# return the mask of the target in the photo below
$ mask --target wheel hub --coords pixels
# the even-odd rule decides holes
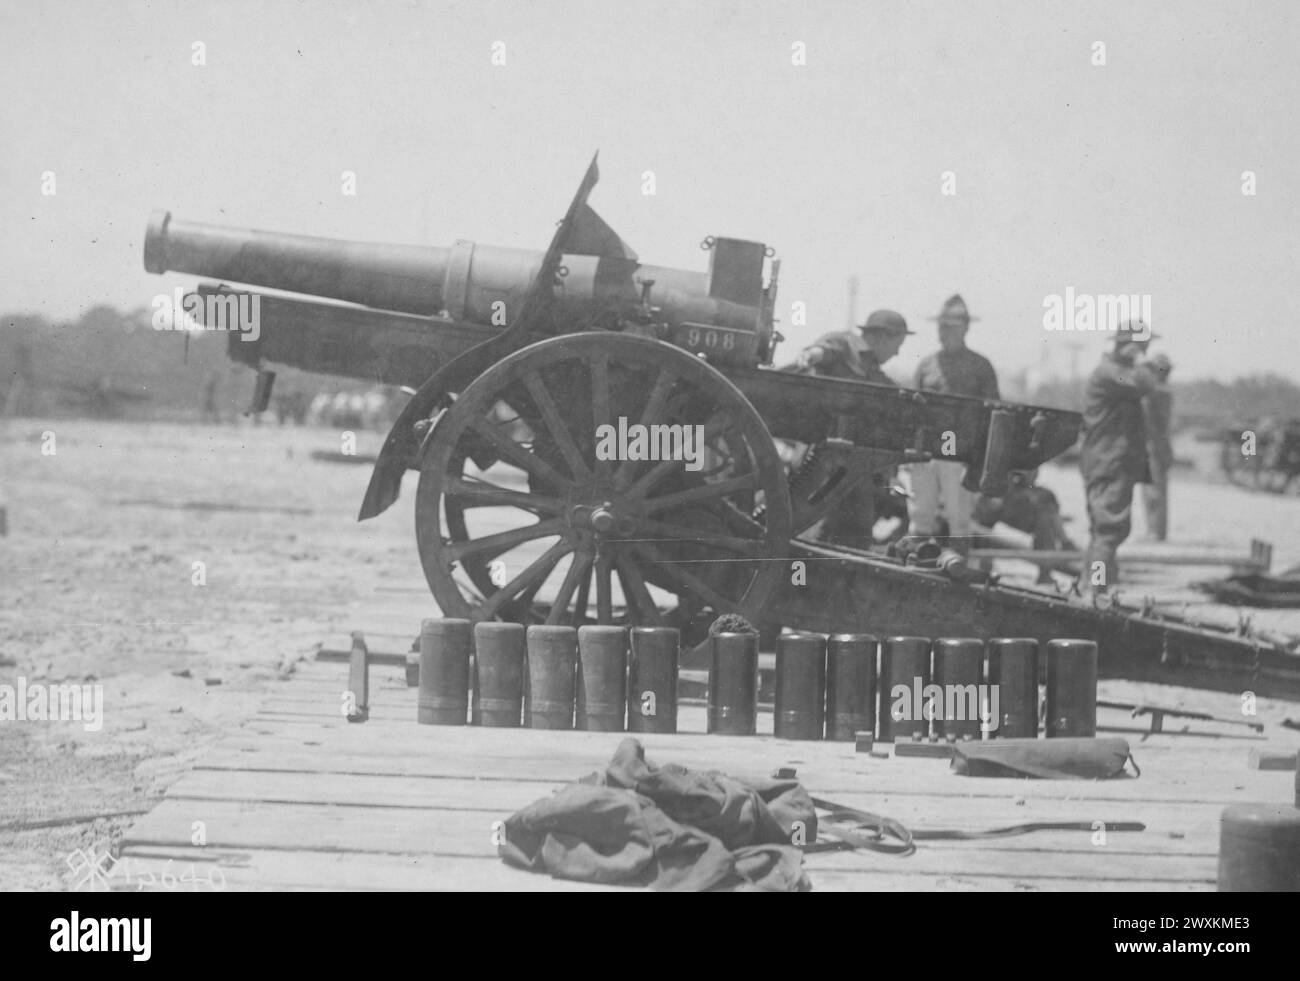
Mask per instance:
[[[569,527],[581,537],[593,537],[598,539],[611,538],[630,534],[636,530],[637,516],[627,505],[614,499],[603,498],[595,501],[576,503],[569,506],[567,513]]]

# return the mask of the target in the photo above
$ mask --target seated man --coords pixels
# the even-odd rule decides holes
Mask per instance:
[[[1076,551],[1077,547],[1065,530],[1058,499],[1051,490],[1032,484],[1038,471],[1032,471],[1026,484],[1013,486],[1004,497],[996,498],[981,496],[976,503],[972,517],[978,524],[991,529],[998,521],[1032,536],[1032,548],[1037,551]],[[1051,582],[1049,569],[1040,565],[1037,582]]]

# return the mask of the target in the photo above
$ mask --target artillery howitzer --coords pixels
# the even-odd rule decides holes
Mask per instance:
[[[364,244],[183,223],[156,212],[145,240],[145,267],[152,272],[177,271],[337,301],[261,295],[258,337],[230,335],[230,357],[260,370],[255,407],[264,409],[273,377],[265,365],[284,365],[415,389],[380,453],[359,515],[364,521],[394,502],[405,470],[419,470],[415,529],[425,576],[444,616],[556,623],[666,623],[686,627],[728,611],[756,622],[828,630],[996,635],[1091,636],[1051,614],[1080,608],[1041,594],[990,586],[973,608],[970,587],[868,553],[798,540],[861,480],[879,480],[882,467],[940,456],[966,464],[968,487],[999,495],[1016,472],[1033,469],[1074,444],[1082,419],[1070,412],[936,394],[773,370],[779,262],[763,243],[709,237],[707,273],[646,265],[586,203],[598,175],[594,160],[545,252],[458,243],[448,248]],[[813,461],[788,478],[773,437],[813,445]],[[202,284],[200,297],[234,297],[227,285]],[[940,603],[955,610],[952,627],[933,622]],[[795,562],[804,563],[806,588],[790,587]],[[1019,617],[1026,602],[1051,608]]]
[[[1276,419],[1270,418],[1245,426],[1230,427],[1218,433],[1221,445],[1220,466],[1228,480],[1239,486],[1280,494],[1291,493],[1300,475],[1300,418]],[[1248,432],[1254,432],[1252,452],[1249,456],[1244,451],[1243,435]]]

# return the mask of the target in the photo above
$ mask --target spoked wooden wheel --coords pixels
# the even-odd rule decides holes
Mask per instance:
[[[702,611],[738,613],[755,622],[783,573],[790,534],[790,505],[782,464],[766,426],[751,404],[726,378],[697,357],[654,339],[611,333],[583,333],[545,340],[512,354],[473,381],[436,422],[422,458],[415,527],[422,563],[435,598],[446,616],[556,624],[609,623],[680,625]]]

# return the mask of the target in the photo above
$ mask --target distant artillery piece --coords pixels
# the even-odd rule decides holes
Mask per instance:
[[[1220,434],[1221,447],[1220,466],[1227,479],[1238,486],[1279,494],[1291,493],[1300,474],[1300,419],[1293,418],[1285,420],[1264,419],[1250,426],[1226,428]]]

